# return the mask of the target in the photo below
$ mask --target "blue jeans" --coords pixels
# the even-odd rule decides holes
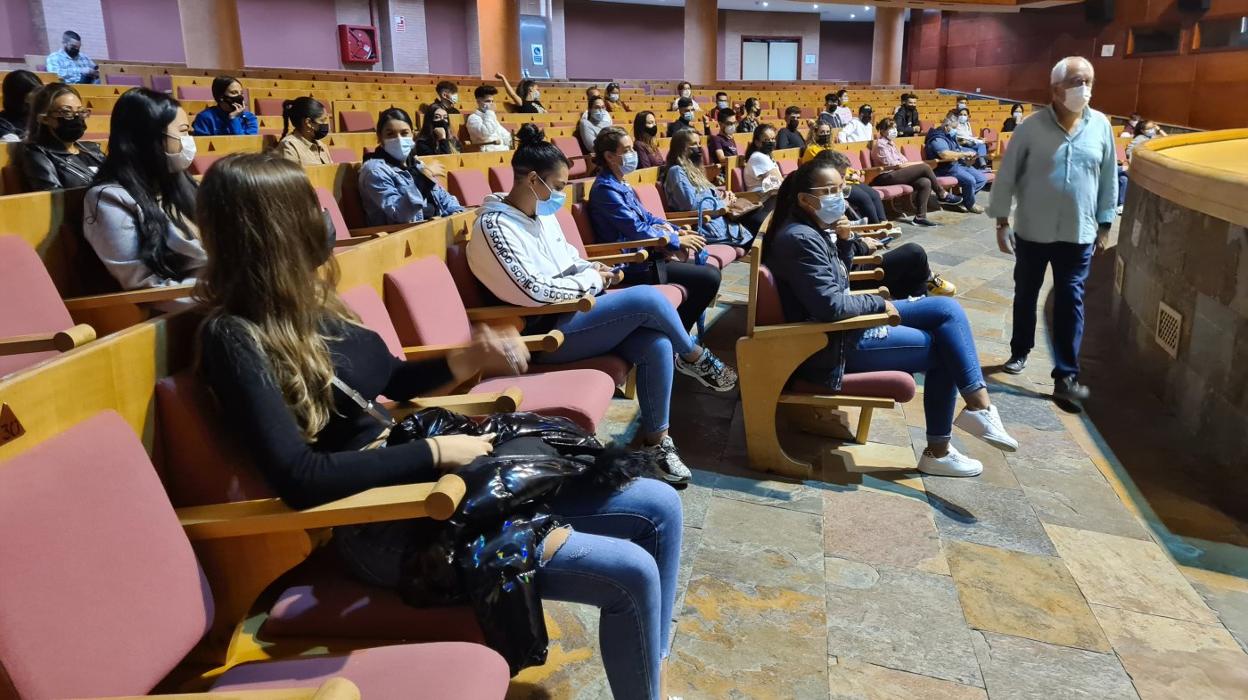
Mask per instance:
[[[1125,204],[1126,192],[1128,184],[1128,178],[1127,171],[1121,166],[1118,167],[1118,194],[1117,205],[1120,207]]]
[[[956,178],[960,187],[963,204],[969,209],[975,205],[975,195],[986,186],[986,176],[980,171],[958,162],[956,163],[946,163],[939,166],[935,173],[940,176],[950,176]]]
[[[696,347],[671,304],[652,286],[636,286],[597,297],[591,311],[564,315],[554,325],[565,337],[563,345],[555,351],[538,355],[534,361],[542,363],[566,363],[611,353],[619,355],[637,367],[637,391],[642,428],[645,433],[655,433],[668,429],[670,400],[674,371],[674,353],[684,355]]]
[[[1014,279],[1015,283],[1011,353],[1016,356],[1025,356],[1035,345],[1036,307],[1040,290],[1048,267],[1052,265],[1054,281],[1054,298],[1052,344],[1054,360],[1053,378],[1077,376],[1079,372],[1078,358],[1084,327],[1084,287],[1089,271],[1094,245],[1064,242],[1042,243],[1030,242],[1016,235]]]
[[[600,610],[599,641],[603,663],[614,698],[659,699],[661,663],[670,653],[672,616],[683,533],[681,501],[674,490],[664,482],[640,478],[615,494],[590,486],[562,492],[552,504],[552,511],[575,529],[566,542],[538,572],[538,590],[543,598],[597,606]]]
[[[889,328],[885,338],[862,338],[856,347],[847,354],[846,372],[862,372],[892,370],[924,374],[924,408],[929,441],[947,441],[951,438],[954,413],[958,391],[965,395],[986,387],[968,320],[959,303],[948,297],[931,296],[913,300],[902,300],[893,302],[901,316],[901,325]]]

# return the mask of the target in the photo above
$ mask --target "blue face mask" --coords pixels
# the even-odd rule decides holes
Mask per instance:
[[[820,222],[826,226],[830,226],[844,216],[847,209],[847,203],[844,197],[841,193],[832,194],[819,196],[819,201],[820,207],[816,215]]]
[[[387,139],[383,142],[384,151],[394,159],[404,163],[414,147],[414,139],[410,137],[398,137]]]
[[[623,155],[621,165],[621,174],[626,175],[636,170],[638,165],[638,157],[636,151],[629,151]]]
[[[685,112],[681,115],[682,120],[686,122],[692,122],[694,118],[694,113],[691,111]]]
[[[567,197],[563,191],[557,191],[552,188],[543,180],[539,178],[539,180],[547,190],[550,198],[543,200],[539,198],[536,202],[535,212],[539,216],[546,216],[553,215],[559,211],[564,205]],[[537,196],[534,190],[535,197]]]

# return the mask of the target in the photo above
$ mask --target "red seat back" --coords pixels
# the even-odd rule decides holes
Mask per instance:
[[[404,358],[403,347],[381,297],[371,286],[363,285],[340,293],[340,298],[360,318],[361,324],[381,336],[389,351],[397,357]]]
[[[902,153],[908,161],[915,162],[921,162],[923,159],[922,147],[916,144],[904,144],[901,148]]]
[[[755,325],[770,325],[786,323],[776,282],[768,267],[760,264],[757,289]]]
[[[218,152],[199,154],[195,156],[189,169],[191,174],[196,175],[204,175],[213,164],[224,157],[229,154]]]
[[[328,189],[318,186],[315,190],[320,208],[327,210],[335,228],[335,238],[339,240],[351,237],[350,231],[338,205],[332,194]]]
[[[565,239],[578,250],[578,254],[582,257],[586,257],[586,253],[583,240],[576,221],[571,210],[566,207],[559,209],[555,215]]]
[[[872,162],[870,152],[868,149],[860,149],[850,154],[851,159],[857,161],[857,167],[865,170],[872,167]]]
[[[352,148],[344,147],[329,147],[329,152],[332,162],[337,163],[359,162],[360,158]]]
[[[588,167],[585,160],[580,157],[584,155],[580,142],[577,138],[570,136],[561,136],[552,138],[552,143],[559,148],[562,153],[574,162],[569,170],[569,178],[575,178],[584,177],[588,172]]]
[[[423,345],[445,345],[471,342],[471,326],[450,271],[442,260],[431,255],[410,262],[384,274],[384,296],[385,306],[399,338],[404,346]]]
[[[284,100],[280,98],[256,98],[256,116],[275,116],[280,117],[283,113],[283,104]]]
[[[53,698],[146,695],[182,660],[209,628],[213,614],[211,591],[153,466],[134,430],[118,414],[106,410],[0,464],[0,557],[5,573],[0,588],[0,653],[8,688],[18,698]]]
[[[177,99],[184,101],[189,100],[206,101],[213,102],[214,100],[210,86],[180,86],[177,91],[178,92]]]
[[[460,241],[448,246],[446,264],[464,306],[468,308],[475,308],[502,304],[491,292],[480,283],[472,272],[467,260],[466,247],[466,241]]]
[[[339,113],[339,119],[341,131],[346,132],[366,132],[373,131],[375,127],[374,117],[369,112],[354,110],[345,110]]]
[[[797,160],[793,159],[784,159],[777,162],[777,165],[782,176],[787,176],[798,168],[799,164]]]
[[[104,82],[109,85],[143,86],[144,84],[142,76],[130,74],[110,74],[104,76]]]
[[[509,192],[512,188],[514,184],[514,171],[510,165],[497,165],[489,167],[489,184],[491,189],[495,192]]]
[[[648,183],[632,186],[639,200],[645,209],[655,216],[662,218],[666,218],[666,213],[663,206],[662,199],[655,184]]]
[[[54,333],[69,329],[74,323],[42,261],[34,249],[20,236],[4,235],[0,237],[0,298],[8,301],[0,304],[0,339],[21,335]],[[0,355],[0,377],[57,355],[57,351],[49,351],[12,355]]]
[[[491,193],[484,173],[475,169],[461,169],[448,171],[448,191],[459,200],[464,207],[476,207],[482,204],[485,197]]]
[[[594,232],[591,219],[589,215],[587,202],[580,202],[572,205],[571,209],[571,213],[582,241],[587,244],[590,244],[598,242]]]

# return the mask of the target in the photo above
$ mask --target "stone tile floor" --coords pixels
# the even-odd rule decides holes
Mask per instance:
[[[1169,429],[1166,408],[1131,384],[1129,371],[1115,361],[1113,339],[1100,332],[1112,275],[1112,255],[1097,261],[1090,289],[1084,378],[1097,392],[1087,415],[1065,415],[1045,397],[1052,388],[1045,327],[1037,328],[1037,348],[1024,375],[1012,377],[998,370],[1008,356],[1012,261],[997,251],[990,220],[945,212],[940,229],[905,228],[905,237],[926,247],[934,269],[955,282],[972,323],[991,394],[1022,449],[1008,456],[965,435],[954,436],[957,446],[986,463],[983,476],[967,480],[900,474],[894,479],[866,477],[860,486],[815,480],[800,483],[771,478],[748,469],[738,396],[707,393],[684,376],[676,379],[671,432],[696,474],[683,494],[686,526],[668,690],[689,700],[706,698],[971,699],[1248,698],[1248,527],[1219,484],[1197,478],[1200,462]],[[552,643],[548,663],[515,678],[509,698],[610,698],[597,650],[595,610],[566,604],[546,605]],[[721,302],[706,341],[727,361],[743,328],[748,268],[741,263],[726,269]],[[873,439],[921,450],[925,431],[920,397],[895,411],[876,412]],[[604,432],[623,440],[631,436],[636,406],[617,399]],[[827,445],[809,435],[786,435],[789,448],[816,457]]]

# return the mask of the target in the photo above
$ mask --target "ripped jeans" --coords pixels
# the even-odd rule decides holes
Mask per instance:
[[[600,609],[599,643],[605,671],[614,697],[620,700],[655,700],[659,697],[661,664],[670,652],[671,625],[683,531],[683,516],[680,498],[668,483],[642,477],[617,492],[586,485],[564,488],[551,503],[551,512],[574,529],[562,546],[538,569],[537,584],[541,598],[595,606]],[[356,576],[379,587],[395,588],[398,584],[403,542],[386,542],[388,532],[401,537],[404,529],[398,527],[372,531],[384,533],[381,537],[358,537],[352,529],[339,528],[334,537],[341,554]]]

